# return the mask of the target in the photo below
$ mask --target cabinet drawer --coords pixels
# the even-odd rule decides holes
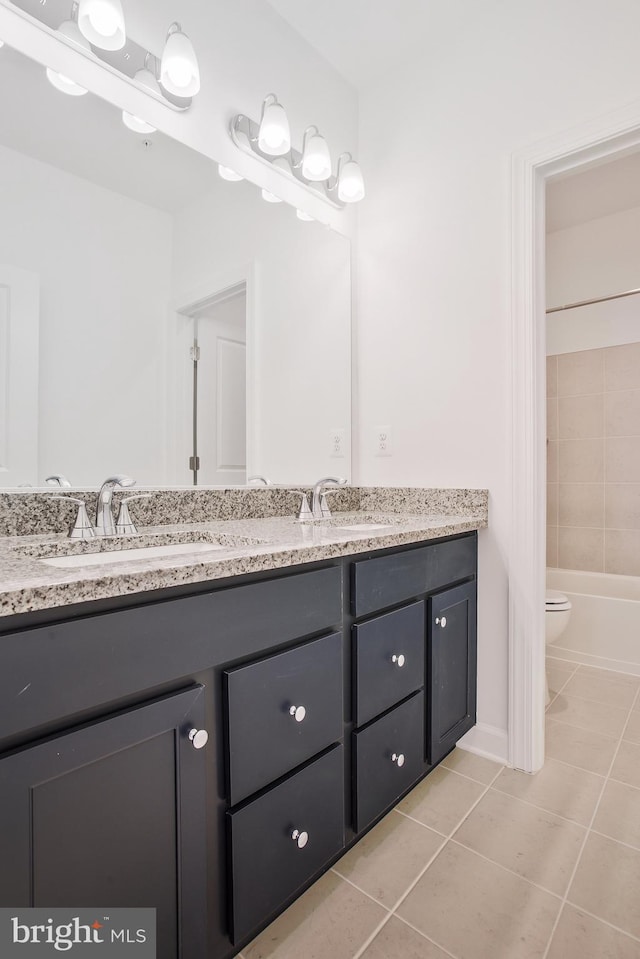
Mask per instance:
[[[423,760],[425,716],[424,709],[424,696],[421,692],[366,728],[354,733],[355,771],[355,828],[358,833],[386,809],[421,776],[425,768]]]
[[[229,797],[232,806],[271,782],[341,738],[343,734],[343,669],[342,636],[339,632],[327,636],[225,673],[227,708],[229,759]]]
[[[420,601],[353,627],[355,666],[355,717],[357,725],[363,725],[424,685],[425,655],[425,613],[424,602]]]
[[[474,575],[476,571],[476,534],[384,556],[356,562],[352,564],[352,612],[358,617],[398,604],[404,601]]]
[[[265,921],[344,847],[344,759],[342,746],[337,746],[327,754],[241,809],[227,814],[230,835],[231,903],[232,941],[238,943]],[[295,830],[300,838],[293,838]]]

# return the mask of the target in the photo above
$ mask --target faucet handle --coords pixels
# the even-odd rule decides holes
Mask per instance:
[[[86,502],[82,499],[65,495],[52,495],[51,499],[61,500],[65,501],[72,502],[78,505],[78,509],[74,525],[69,530],[69,538],[75,539],[88,540],[94,539],[96,535],[95,529],[89,519],[86,508]]]
[[[45,483],[50,486],[62,487],[71,488],[71,484],[67,478],[62,474],[53,474],[45,478]]]
[[[308,496],[306,492],[302,490],[292,490],[291,492],[295,495],[299,495],[302,497],[300,507],[297,517],[298,522],[307,521],[313,519],[313,513],[309,505]]]
[[[326,497],[329,495],[340,491],[340,486],[335,486],[333,487],[327,487],[323,489],[320,499],[320,507],[322,518],[328,519],[332,516]]]
[[[128,504],[135,500],[146,499],[151,498],[151,494],[140,494],[128,497],[121,500],[118,515],[116,522],[116,535],[133,535],[137,533],[137,529],[131,518],[129,511]]]

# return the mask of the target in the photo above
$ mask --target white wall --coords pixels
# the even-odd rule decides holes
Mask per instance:
[[[640,288],[640,207],[632,207],[627,210],[548,234],[546,240],[547,306],[554,307]],[[551,314],[547,316],[547,351],[549,355],[625,344],[640,341],[640,295]]]
[[[0,262],[32,271],[40,276],[40,310],[39,477],[31,477],[32,484],[41,484],[48,473],[64,473],[72,483],[93,485],[113,472],[129,473],[141,483],[165,482],[165,336],[170,287],[172,241],[171,216],[0,146]]]
[[[640,83],[635,46],[640,27],[640,6],[633,0],[614,0],[606,5],[594,0],[540,0],[530,4],[488,0],[481,4],[457,2],[439,6],[419,57],[365,92],[361,99],[360,157],[367,176],[368,196],[359,208],[358,367],[358,482],[490,488],[490,529],[480,535],[479,666],[479,731],[470,738],[506,749],[507,705],[507,571],[510,531],[510,380],[509,357],[510,237],[510,156],[529,144],[617,108],[640,96]],[[377,423],[393,425],[395,455],[384,460],[373,456],[371,432]]]
[[[324,475],[351,475],[350,441],[351,425],[351,291],[350,246],[347,238],[316,223],[300,222],[288,205],[265,203],[250,184],[217,182],[212,192],[177,215],[174,240],[173,300],[178,310],[196,299],[209,297],[230,282],[249,277],[247,336],[250,386],[248,473],[261,473],[279,483],[312,483]],[[330,432],[342,428],[345,436],[344,457],[330,458]]]

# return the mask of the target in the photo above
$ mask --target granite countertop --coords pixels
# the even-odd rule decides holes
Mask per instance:
[[[139,527],[138,536],[113,539],[99,539],[86,542],[70,540],[65,533],[51,532],[40,534],[0,536],[0,617],[201,582],[320,561],[337,557],[459,534],[487,526],[487,491],[448,491],[449,496],[424,497],[413,501],[406,490],[397,491],[381,490],[378,498],[368,491],[368,497],[362,493],[357,510],[335,511],[331,520],[298,523],[293,515],[223,519]],[[124,548],[172,545],[204,542],[214,548],[200,547],[171,556],[136,557],[120,562],[100,562],[99,557]],[[51,564],[73,554],[87,555],[87,562],[73,568],[61,568]],[[364,523],[378,528],[349,530],[342,528]],[[429,504],[440,508],[448,506],[450,511],[429,511]]]

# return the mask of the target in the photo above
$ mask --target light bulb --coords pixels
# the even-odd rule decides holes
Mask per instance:
[[[314,221],[315,218],[303,211],[297,208],[296,213],[298,219],[305,222],[309,222]]]
[[[1,49],[4,45],[4,41],[0,40],[0,47]]]
[[[289,124],[285,110],[278,102],[274,94],[271,94],[264,99],[258,138],[258,146],[262,152],[272,156],[281,156],[287,154],[291,148],[291,140]]]
[[[261,192],[262,192],[262,196],[264,200],[270,203],[278,203],[282,202],[281,198],[277,196],[269,191],[263,188]]]
[[[234,170],[219,163],[218,168],[218,172],[221,178],[227,181],[232,182],[238,182],[245,179]]]
[[[78,26],[83,35],[90,43],[99,48],[112,51],[122,49],[126,42],[125,23],[121,0],[80,0],[78,10]]]
[[[142,134],[150,134],[156,132],[156,128],[142,119],[133,114],[123,110],[122,115],[123,122],[127,128],[134,132]]]
[[[53,86],[61,92],[73,96],[81,96],[87,93],[87,89],[81,86],[71,79],[60,73],[54,71],[50,68],[46,68],[46,73],[47,77]]]
[[[307,180],[320,182],[328,179],[331,174],[331,158],[326,140],[319,133],[317,127],[313,126],[305,130],[303,145],[302,174]]]
[[[200,91],[200,76],[198,63],[193,45],[188,37],[183,33],[179,24],[173,23],[169,30],[161,61],[160,82],[167,92],[179,97],[192,97]]]
[[[338,196],[341,201],[347,203],[357,202],[363,199],[365,195],[365,190],[363,178],[359,165],[351,159],[349,154],[346,154],[350,159],[340,167],[338,182]]]

